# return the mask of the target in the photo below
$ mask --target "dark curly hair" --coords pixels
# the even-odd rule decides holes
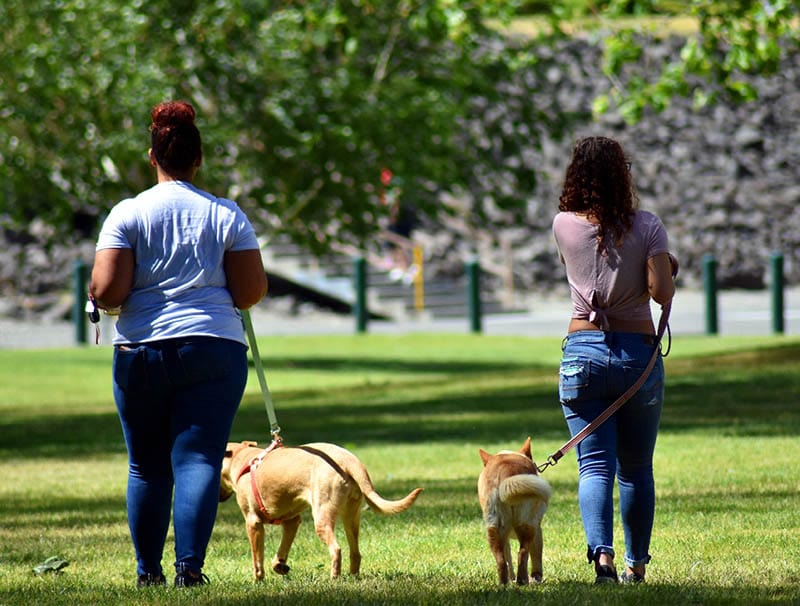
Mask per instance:
[[[159,104],[152,108],[150,129],[151,137],[151,148],[156,161],[163,170],[172,176],[184,174],[196,165],[202,153],[202,146],[200,133],[195,124],[195,111],[192,105],[184,101],[168,101]]]
[[[571,161],[567,168],[562,192],[559,198],[559,210],[567,212],[582,212],[598,220],[600,227],[598,234],[598,249],[604,251],[608,242],[612,244],[621,244],[626,233],[630,230],[638,204],[638,197],[633,186],[630,173],[630,164],[621,145],[615,140],[605,137],[587,137],[577,141],[574,147]]]

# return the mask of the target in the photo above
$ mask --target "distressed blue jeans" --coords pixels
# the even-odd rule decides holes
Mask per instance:
[[[613,492],[615,477],[618,484],[620,513],[625,539],[625,563],[629,566],[638,566],[650,562],[649,550],[655,510],[655,491],[652,462],[664,396],[664,377],[663,362],[660,356],[642,388],[613,415],[576,447],[579,470],[579,505],[588,546],[587,557],[592,562],[601,552],[614,556],[613,540],[614,520]],[[567,425],[573,437],[597,417],[638,379],[653,353],[655,337],[634,333],[591,331],[578,331],[569,334],[565,339],[559,375],[559,395]]]
[[[221,466],[231,427],[245,387],[247,376],[246,346],[233,341],[209,337],[190,337],[135,345],[115,347],[113,365],[114,395],[129,456],[127,495],[128,521],[137,559],[137,574],[162,574],[161,562],[172,512],[175,540],[176,569],[201,570],[215,521],[218,504]]]

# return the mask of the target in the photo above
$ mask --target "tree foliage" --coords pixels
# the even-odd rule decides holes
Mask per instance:
[[[404,177],[404,195],[424,212],[435,212],[437,190],[469,180],[470,167],[461,129],[475,98],[497,99],[496,84],[508,75],[515,55],[485,23],[488,18],[507,18],[514,4],[500,0],[477,3],[455,0],[321,0],[314,2],[227,0],[217,2],[120,0],[111,4],[98,0],[10,0],[0,9],[3,43],[0,53],[0,177],[5,185],[0,212],[23,222],[35,216],[68,228],[76,216],[99,217],[119,199],[147,187],[153,179],[146,162],[148,111],[154,103],[171,97],[186,98],[197,106],[205,153],[200,185],[238,200],[259,224],[284,231],[322,250],[334,239],[359,242],[374,229],[383,210],[379,205],[379,173],[383,166]],[[496,200],[499,206],[519,205],[519,195]]]
[[[685,39],[678,57],[668,57],[662,65],[631,68],[630,64],[638,60],[648,39],[639,29],[629,28],[614,32],[606,38],[604,70],[616,84],[608,96],[599,98],[595,109],[605,110],[613,101],[628,122],[638,121],[647,107],[661,112],[675,96],[693,97],[695,105],[701,107],[723,98],[737,102],[755,101],[759,92],[742,76],[756,74],[775,74],[782,56],[800,42],[800,2],[796,0],[692,0],[685,3],[687,12],[697,21],[697,31]],[[653,0],[612,0],[607,7],[610,15],[639,8],[653,9]]]
[[[575,111],[533,99],[549,65],[539,51],[553,39],[508,40],[486,24],[511,19],[518,3],[505,0],[219,0],[212,2],[197,0],[5,0],[0,8],[0,220],[25,222],[37,217],[66,231],[82,226],[90,236],[100,218],[115,202],[153,183],[147,160],[149,107],[167,98],[184,98],[196,105],[206,153],[199,184],[218,194],[236,199],[264,232],[284,231],[319,251],[336,241],[362,245],[386,211],[380,204],[380,170],[387,167],[403,178],[403,196],[425,214],[441,213],[440,192],[461,191],[470,199],[470,220],[485,225],[498,214],[519,212],[535,186],[535,169],[525,151],[546,136],[560,137]],[[680,58],[651,73],[628,72],[644,40],[632,30],[615,31],[606,39],[606,69],[619,87],[595,107],[616,103],[629,119],[636,119],[648,105],[662,109],[675,94],[691,94],[702,103],[721,93],[748,100],[755,93],[736,78],[739,73],[774,70],[786,39],[797,42],[797,0],[693,0],[689,5],[699,24],[698,35],[687,40]],[[596,17],[657,11],[658,0],[612,0],[595,5]],[[545,3],[558,36],[560,22],[574,16],[578,1]],[[712,86],[700,86],[695,77],[709,78]]]

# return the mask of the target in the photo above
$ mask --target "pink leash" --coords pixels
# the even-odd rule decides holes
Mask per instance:
[[[560,459],[606,421],[640,389],[648,377],[656,362],[660,353],[660,346],[663,335],[668,331],[668,323],[671,306],[671,301],[662,307],[655,345],[655,349],[646,367],[636,382],[595,419],[574,436],[559,449],[549,456],[546,462],[536,468],[540,473],[548,468],[557,464]]]

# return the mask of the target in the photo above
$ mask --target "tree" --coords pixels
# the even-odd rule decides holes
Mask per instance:
[[[37,216],[68,231],[77,217],[88,217],[91,226],[118,200],[145,188],[153,179],[146,162],[148,111],[154,103],[175,96],[196,104],[206,151],[200,179],[211,191],[237,199],[260,225],[282,230],[321,251],[334,240],[361,243],[377,226],[380,170],[386,166],[405,178],[404,193],[424,212],[435,212],[437,190],[465,180],[468,173],[461,129],[476,96],[497,98],[496,83],[509,73],[515,55],[484,22],[509,16],[514,4],[500,0],[477,3],[454,0],[398,0],[389,2],[332,0],[311,2],[232,0],[226,2],[121,0],[112,5],[98,0],[20,0],[3,3],[0,14],[4,42],[0,51],[0,175],[5,185],[0,214],[23,222]],[[519,204],[516,195],[498,204]]]
[[[609,34],[605,41],[605,70],[615,84],[608,96],[601,96],[596,103],[596,110],[605,111],[613,101],[628,122],[637,121],[647,107],[661,112],[677,95],[691,97],[699,108],[724,97],[739,103],[758,99],[758,91],[741,77],[747,74],[774,74],[783,55],[800,42],[800,31],[797,26],[800,15],[800,3],[796,0],[738,0],[727,2],[708,0],[693,0],[685,3],[690,14],[697,21],[697,32],[684,40],[678,57],[667,57],[661,66],[631,67],[642,55],[642,45],[647,43],[647,37],[632,27]],[[620,10],[653,9],[654,0],[612,0],[608,8],[610,15],[618,14]]]
[[[69,234],[76,216],[86,213],[97,214],[131,185],[143,183],[147,177],[145,138],[129,136],[147,114],[140,108],[141,91],[162,87],[161,74],[146,62],[141,61],[142,25],[130,5],[115,6],[99,2],[11,2],[4,3],[0,9],[0,121],[0,179],[3,184],[0,213],[25,223],[37,217]]]
[[[116,0],[6,0],[0,7],[0,181],[0,218],[24,223],[36,216],[68,233],[80,223],[86,235],[92,235],[100,218],[115,202],[148,186],[153,178],[146,161],[149,107],[166,98],[183,97],[196,105],[206,150],[200,183],[215,193],[237,199],[265,234],[283,231],[320,252],[336,241],[364,246],[385,212],[379,202],[381,168],[389,168],[404,179],[403,194],[426,216],[442,212],[441,192],[456,191],[466,197],[469,222],[490,227],[494,220],[514,221],[537,186],[530,150],[545,137],[559,138],[574,119],[588,119],[585,108],[570,108],[536,95],[554,59],[544,51],[555,43],[575,1],[549,3],[553,32],[513,41],[486,24],[510,19],[518,3],[504,0],[309,0],[228,0],[217,2],[194,0]],[[646,40],[631,29],[612,32],[606,39],[605,69],[617,87],[595,105],[598,110],[615,102],[628,119],[635,120],[648,105],[660,109],[676,94],[691,94],[702,103],[721,93],[748,99],[756,92],[737,81],[737,73],[774,69],[785,44],[796,43],[797,0],[693,0],[690,6],[699,23],[698,35],[688,38],[680,58],[645,74],[632,66]],[[657,9],[658,0],[611,0],[597,8],[599,20]]]

